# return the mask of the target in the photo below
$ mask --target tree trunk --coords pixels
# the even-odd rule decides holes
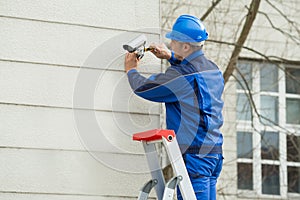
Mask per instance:
[[[235,47],[233,51],[229,62],[223,75],[225,83],[225,85],[229,78],[232,74],[236,66],[237,61],[243,45],[247,38],[254,21],[257,14],[260,2],[260,0],[252,0],[246,19],[245,23],[238,40]]]
[[[200,19],[202,21],[204,21],[206,18],[213,10],[220,2],[222,0],[215,0],[217,1],[213,1],[211,6],[204,14]]]

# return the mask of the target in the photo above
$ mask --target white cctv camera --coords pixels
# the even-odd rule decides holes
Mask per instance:
[[[123,48],[129,52],[131,53],[136,52],[137,56],[137,58],[141,59],[143,57],[145,50],[145,46],[147,39],[145,35],[141,35],[137,37],[130,41],[126,44],[123,45]]]

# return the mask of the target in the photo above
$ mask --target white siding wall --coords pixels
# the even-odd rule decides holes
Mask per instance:
[[[160,1],[116,0],[105,1],[101,0],[54,0],[50,1],[22,0],[0,0],[0,6],[0,154],[0,199],[14,199],[18,200],[33,199],[69,200],[78,199],[82,200],[107,199],[111,200],[124,199],[135,199],[139,189],[149,178],[148,172],[142,170],[146,165],[141,144],[131,141],[130,134],[140,131],[160,127],[160,107],[156,104],[152,104],[133,96],[123,72],[123,56],[116,55],[116,59],[113,64],[108,70],[100,69],[87,69],[87,71],[98,73],[102,75],[97,85],[94,98],[95,102],[94,108],[96,118],[107,140],[121,151],[114,151],[99,141],[101,148],[101,158],[110,158],[108,163],[95,159],[86,149],[81,133],[78,133],[74,119],[73,96],[74,89],[80,69],[90,54],[104,42],[127,31],[133,31],[139,35],[139,29],[147,27],[158,28],[160,15]],[[160,71],[159,62],[148,55],[145,59],[152,60],[156,67],[142,67],[144,73]],[[147,29],[147,36],[153,40],[159,40],[158,31]],[[126,41],[132,36],[129,32],[123,39]],[[82,112],[88,112],[88,108],[81,108]],[[122,164],[127,168],[122,170]]]

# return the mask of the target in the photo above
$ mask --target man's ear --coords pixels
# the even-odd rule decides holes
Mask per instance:
[[[191,47],[189,44],[185,43],[184,42],[183,47],[184,52],[186,52],[190,51]]]

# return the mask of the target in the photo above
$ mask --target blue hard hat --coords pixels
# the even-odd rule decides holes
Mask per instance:
[[[200,19],[194,16],[190,15],[181,15],[176,21],[174,25],[173,26],[172,31],[166,34],[166,38],[182,42],[200,42],[208,39],[208,34],[203,24],[200,20]]]

